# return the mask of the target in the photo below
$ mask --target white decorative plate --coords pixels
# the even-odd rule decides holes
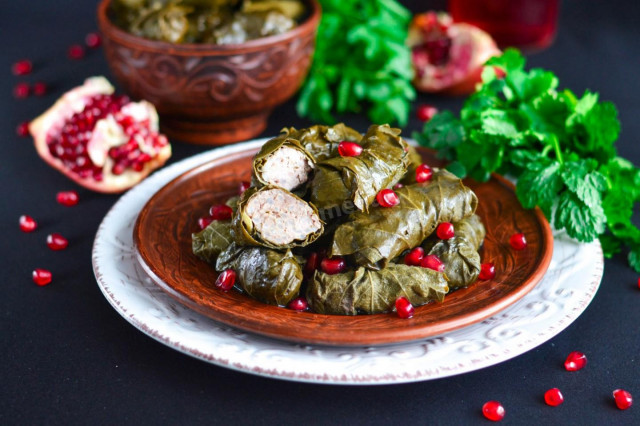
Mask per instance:
[[[522,299],[495,316],[476,324],[430,339],[397,345],[372,347],[333,347],[295,344],[246,333],[220,324],[185,307],[168,296],[148,278],[137,262],[132,240],[132,230],[139,211],[154,193],[171,180],[187,170],[216,158],[262,145],[266,138],[203,153],[179,162],[156,173],[125,194],[112,208],[101,223],[94,242],[92,258],[94,272],[100,289],[117,312],[138,329],[162,343],[184,353],[217,365],[263,376],[306,382],[344,384],[379,384],[408,382],[440,378],[476,370],[508,360],[545,342],[567,327],[585,310],[597,291],[603,274],[603,257],[599,242],[579,244],[555,232],[553,257],[548,271],[542,281]]]

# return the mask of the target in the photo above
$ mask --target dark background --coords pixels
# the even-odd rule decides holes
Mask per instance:
[[[95,74],[110,75],[101,51],[90,52],[84,60],[72,62],[65,57],[68,45],[82,43],[86,33],[95,30],[95,1],[29,1],[3,1],[0,7],[1,50],[0,179],[1,275],[0,286],[0,423],[5,424],[263,423],[418,424],[486,424],[479,410],[484,401],[497,398],[507,409],[506,424],[640,424],[640,291],[637,286],[638,275],[628,268],[623,257],[607,260],[601,289],[585,313],[561,334],[532,351],[491,368],[451,378],[404,385],[357,387],[299,384],[238,373],[193,359],[158,343],[131,326],[113,310],[98,290],[91,268],[91,245],[99,223],[118,197],[95,194],[79,188],[81,203],[72,209],[56,204],[55,192],[78,187],[38,159],[30,139],[16,137],[15,125],[39,114],[63,92]],[[553,47],[530,57],[529,65],[553,69],[563,85],[579,93],[588,87],[618,105],[623,130],[617,147],[622,155],[640,164],[640,83],[640,31],[637,23],[640,13],[636,1],[571,0],[562,3],[559,34]],[[274,134],[284,125],[304,126],[309,123],[296,117],[293,101],[275,110],[264,136]],[[13,99],[12,88],[19,81],[46,81],[52,88],[45,98]],[[575,349],[587,353],[589,365],[577,373],[564,372],[562,364],[567,354]],[[636,396],[636,406],[621,412],[612,404],[611,391],[623,387]],[[60,232],[71,240],[68,250],[56,253],[46,248],[44,238],[50,232]],[[45,288],[33,285],[30,274],[35,267],[51,268],[55,281]],[[20,79],[11,75],[10,64],[24,57],[34,61],[34,73]],[[560,387],[566,402],[557,408],[546,407],[541,396],[550,387]],[[39,231],[26,235],[18,229],[18,216],[26,213],[38,217]],[[421,96],[415,104],[427,102],[442,108],[459,109],[462,100]],[[175,142],[172,163],[204,149]],[[409,6],[415,11],[444,6],[444,2],[412,2]],[[363,131],[368,124],[362,117],[348,117],[347,123]],[[412,119],[404,134],[420,128],[419,121]]]

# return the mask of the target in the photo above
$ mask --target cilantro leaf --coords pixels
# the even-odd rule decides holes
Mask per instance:
[[[636,272],[640,273],[640,246],[637,246],[629,252],[628,259],[630,265]]]

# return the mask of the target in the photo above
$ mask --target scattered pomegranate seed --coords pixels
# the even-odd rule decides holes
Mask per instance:
[[[84,48],[80,45],[75,44],[75,45],[70,46],[67,52],[67,56],[71,59],[76,60],[84,58],[85,52]]]
[[[418,183],[422,183],[428,181],[432,178],[433,173],[431,168],[428,165],[424,164],[420,164],[416,169],[416,180]]]
[[[215,282],[215,286],[223,291],[228,291],[234,286],[236,278],[236,273],[233,269],[228,269],[219,274],[219,275]]]
[[[389,208],[398,205],[400,201],[398,195],[391,189],[383,189],[376,195],[376,199],[379,204],[383,207]]]
[[[26,75],[32,72],[32,63],[28,60],[24,59],[26,60],[21,60],[14,63],[12,67],[12,71],[14,75]]]
[[[495,267],[493,263],[482,263],[481,266],[480,272],[478,278],[481,280],[489,280],[494,278],[496,274],[495,273]]]
[[[35,283],[40,286],[42,286],[46,285],[50,283],[52,279],[52,275],[50,271],[44,269],[40,269],[38,268],[32,271],[32,278],[34,282]]]
[[[16,129],[16,132],[18,136],[25,137],[29,135],[29,121],[26,121],[19,124]]]
[[[500,402],[496,401],[488,401],[483,405],[482,410],[484,416],[488,419],[494,421],[501,421],[504,417],[506,412],[504,408]]]
[[[233,209],[225,204],[212,205],[209,211],[209,214],[213,220],[223,221],[224,220],[228,220],[232,217],[233,213]]]
[[[70,191],[61,191],[57,193],[56,198],[57,202],[62,205],[69,207],[78,204],[79,198],[78,193],[72,190]]]
[[[20,229],[24,232],[28,233],[29,232],[33,232],[37,227],[37,222],[30,216],[26,215],[22,215],[19,219],[19,223]]]
[[[204,217],[202,217],[198,219],[198,226],[200,230],[202,230],[206,228],[214,220],[212,217],[208,216]]]
[[[493,68],[496,75],[496,78],[501,79],[503,79],[505,76],[506,78],[506,71],[499,67],[495,66]]]
[[[509,242],[511,246],[514,250],[522,250],[526,248],[527,244],[525,236],[523,233],[516,233],[511,236]]]
[[[312,252],[307,259],[307,261],[304,268],[304,276],[308,277],[312,276],[314,272],[318,269],[320,263],[320,259],[318,253],[314,252]]]
[[[396,183],[393,187],[394,190],[396,190],[404,187],[405,186],[401,183]]]
[[[359,144],[352,142],[346,141],[342,141],[338,146],[338,152],[340,156],[345,157],[351,157],[358,156],[362,153],[363,149]]]
[[[305,298],[303,297],[299,297],[294,299],[287,305],[289,309],[291,309],[297,311],[304,311],[308,308],[308,304]]]
[[[239,195],[242,195],[246,190],[250,188],[251,184],[250,182],[246,181],[242,181],[239,186]]]
[[[16,85],[13,90],[14,97],[19,98],[25,98],[29,96],[30,92],[30,86],[26,83],[22,82],[17,84]]]
[[[552,388],[548,390],[547,390],[544,395],[545,402],[550,406],[557,406],[563,403],[564,402],[564,398],[561,392],[558,388]]]
[[[46,94],[47,90],[47,85],[42,82],[38,82],[33,85],[33,91],[34,95],[39,96],[43,96]]]
[[[100,35],[97,33],[88,33],[85,38],[85,43],[87,47],[92,48],[96,48],[100,46],[102,41]]]
[[[568,356],[564,364],[566,371],[577,371],[585,367],[587,363],[587,359],[586,355],[582,353],[577,351],[572,351]]]
[[[631,407],[633,402],[632,395],[628,391],[621,389],[617,389],[613,391],[613,395],[615,402],[616,406],[621,410],[625,410]]]
[[[326,274],[332,275],[337,274],[343,272],[346,268],[346,264],[345,260],[341,257],[335,257],[331,258],[325,258],[320,262],[320,266],[323,272],[328,273]]]
[[[438,272],[443,272],[445,268],[444,264],[438,256],[432,254],[424,257],[421,263],[422,267],[434,270]]]
[[[413,317],[415,310],[413,306],[410,302],[406,297],[399,297],[395,302],[395,306],[397,315],[401,318],[406,319]]]
[[[447,240],[452,238],[455,234],[455,230],[453,224],[449,222],[444,222],[440,224],[439,224],[436,231],[436,235],[442,240]]]
[[[430,120],[438,111],[438,109],[432,106],[423,104],[423,105],[418,106],[416,113],[417,117],[420,121],[426,122]]]
[[[638,278],[638,287],[640,290],[640,278]]]
[[[416,247],[410,251],[407,255],[405,255],[404,261],[406,265],[413,266],[420,266],[422,261],[424,257],[424,249],[421,247]]]
[[[58,233],[52,233],[47,236],[47,246],[52,250],[56,251],[65,249],[68,245],[68,240]]]

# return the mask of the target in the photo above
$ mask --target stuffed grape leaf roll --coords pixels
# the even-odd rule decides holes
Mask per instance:
[[[317,162],[333,157],[337,155],[337,148],[341,141],[345,141],[361,143],[363,135],[354,129],[347,126],[342,123],[339,123],[333,126],[317,125],[296,131],[292,137],[297,138],[305,149],[312,155]]]
[[[216,270],[221,272],[227,269],[233,269],[236,273],[236,285],[250,296],[264,303],[283,306],[298,296],[303,279],[303,272],[300,264],[302,260],[295,257],[290,250],[279,251],[262,247],[246,247],[233,243],[221,253],[216,262]]]
[[[355,209],[366,212],[380,190],[390,187],[399,181],[407,171],[408,161],[407,144],[400,136],[400,130],[391,128],[387,125],[373,125],[368,130],[361,142],[363,149],[361,155],[350,157],[334,156],[316,164],[315,176],[311,184],[310,198],[312,203],[322,210],[352,211]]]
[[[335,232],[330,256],[351,256],[358,265],[377,270],[385,267],[390,261],[404,251],[418,246],[433,232],[439,223],[459,221],[475,212],[477,205],[477,197],[460,179],[445,170],[436,170],[431,180],[426,183],[405,186],[396,190],[400,203],[390,208],[375,206],[370,209],[369,213],[357,212],[350,215],[349,220],[338,227]]]
[[[467,286],[475,282],[479,274],[481,265],[481,260],[478,251],[483,241],[486,234],[486,230],[479,217],[475,214],[453,224],[455,236],[447,240],[442,240],[434,236],[427,239],[422,246],[425,250],[425,254],[432,254],[438,256],[443,262],[445,266],[444,272],[448,280],[450,289],[454,289]]]
[[[306,295],[308,303],[315,312],[323,314],[348,315],[356,315],[361,313],[372,314],[391,311],[397,298],[404,295],[415,307],[436,300],[441,302],[448,291],[448,285],[442,273],[425,268],[400,264],[392,264],[381,270],[377,271],[371,270],[361,267],[354,271],[331,275],[322,272],[316,271],[307,289]]]

